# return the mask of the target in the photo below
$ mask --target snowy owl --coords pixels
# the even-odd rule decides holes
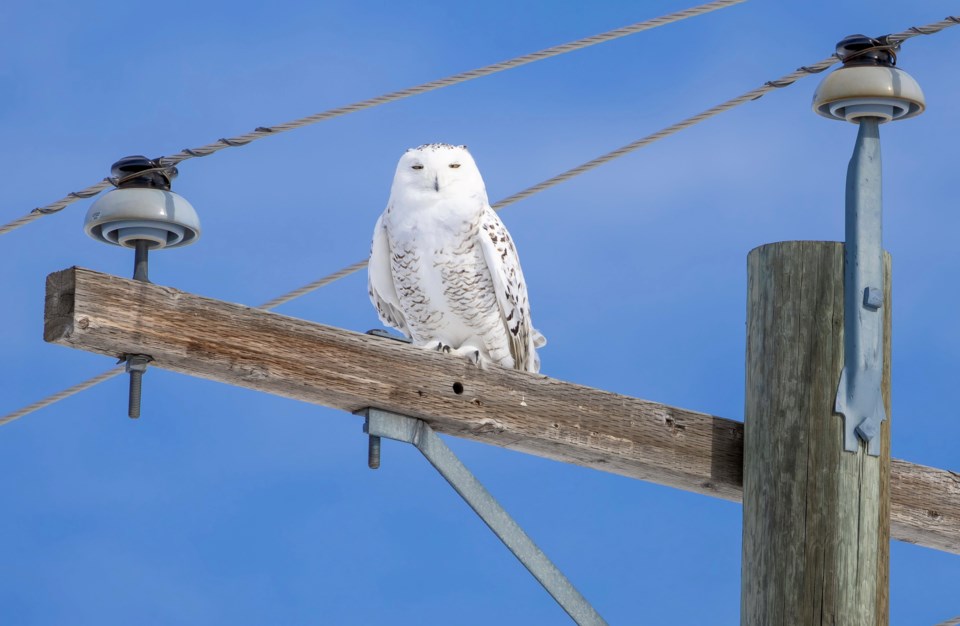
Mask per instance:
[[[481,174],[465,146],[430,144],[407,150],[399,160],[386,209],[375,225],[368,269],[368,292],[382,322],[408,335],[416,346],[464,355],[480,366],[489,361],[507,368],[538,372],[540,363],[535,349],[546,344],[544,336],[532,327],[527,290],[515,246],[504,225],[489,204]]]

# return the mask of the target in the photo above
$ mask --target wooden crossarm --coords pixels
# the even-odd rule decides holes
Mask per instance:
[[[457,356],[433,353],[397,342],[182,292],[172,288],[133,281],[77,267],[50,274],[46,283],[45,340],[114,357],[124,354],[150,354],[153,366],[351,412],[371,406],[425,420],[439,432],[733,501],[742,498],[743,423],[527,373],[493,367],[479,369]],[[891,534],[895,539],[960,554],[960,475],[895,459],[891,471]]]

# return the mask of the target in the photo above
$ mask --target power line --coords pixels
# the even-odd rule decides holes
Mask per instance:
[[[960,24],[960,16],[948,16],[941,21],[922,26],[911,27],[901,32],[885,36],[888,43],[899,44],[911,38],[921,35],[930,35],[938,33],[946,28]]]
[[[784,88],[809,75],[823,72],[838,62],[840,58],[836,54],[810,65],[802,66],[793,72],[774,80],[768,81],[761,86],[631,143],[603,155],[508,197],[491,206],[498,211],[514,203],[525,199],[662,139],[743,104],[760,98],[775,89]],[[361,270],[367,265],[365,260],[343,268],[285,295],[270,301],[271,306],[278,306]],[[898,44],[915,36],[935,34],[949,27],[960,24],[960,17],[949,16],[943,20],[923,26],[910,28],[899,33],[889,35],[885,38],[891,43]]]
[[[745,103],[758,99],[770,91],[788,86],[805,76],[823,71],[838,62],[838,58],[834,55],[809,66],[804,66],[778,79],[766,82],[762,86],[713,107],[707,110],[619,148],[501,200],[493,204],[492,208],[498,211],[512,204],[530,197],[540,192],[555,186],[641,148]],[[363,269],[367,264],[368,259],[364,259],[272,300],[261,307],[267,309],[279,306]]]
[[[805,76],[823,71],[837,62],[838,58],[834,55],[810,66],[804,66],[793,72],[773,81],[767,81],[764,85],[666,128],[578,166],[499,201],[492,206],[497,211],[598,167],[613,160],[737,106],[761,97],[770,91],[788,86]],[[368,259],[363,259],[299,288],[270,300],[256,308],[270,310],[328,285],[340,279],[354,274],[367,266]],[[35,411],[117,375],[123,368],[117,368],[21,410],[0,419],[1,425]]]
[[[59,401],[90,388],[100,383],[110,379],[124,372],[126,367],[121,365],[50,396],[21,409],[8,414],[0,419],[0,426],[4,425],[19,418],[46,407]]]
[[[368,259],[366,258],[323,277],[288,293],[277,297],[256,308],[269,310],[293,300],[361,270],[367,266]]]
[[[90,198],[111,187],[113,183],[109,178],[101,181],[82,190],[70,193],[62,199],[54,203],[35,209],[29,213],[0,227],[0,235],[3,235],[47,215],[58,212],[73,203],[81,199]]]
[[[256,140],[314,124],[319,122],[460,83],[620,38],[745,2],[747,0],[716,0],[712,2],[595,35],[476,69],[464,72],[416,86],[329,110],[270,127],[257,127],[254,131],[230,138],[222,138],[212,143],[195,148],[189,148],[170,156],[157,159],[163,167],[172,167],[188,159],[207,156],[227,148],[244,146]],[[0,227],[0,236],[35,220],[42,216],[58,212],[80,199],[91,197],[110,187],[115,181],[109,178],[78,192],[73,192],[58,201],[36,209],[29,214]]]
[[[839,61],[835,54],[811,65],[804,66],[778,79],[768,81],[761,86],[624,146],[510,196],[494,204],[493,208],[499,211],[510,205],[568,180],[636,150],[752,100],[756,100],[773,90],[786,87],[806,76],[824,71]],[[359,271],[367,265],[367,258],[269,301],[257,308],[269,310],[293,300]],[[0,419],[0,426],[115,376],[121,372],[123,368],[117,368],[4,417]],[[902,42],[915,36],[934,34],[948,27],[960,24],[960,17],[950,16],[939,22],[919,27],[912,27],[902,32],[886,36],[889,42]]]

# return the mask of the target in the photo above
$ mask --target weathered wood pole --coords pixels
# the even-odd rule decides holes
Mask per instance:
[[[742,626],[881,625],[888,624],[890,423],[890,259],[884,255],[884,365],[882,389],[888,420],[882,423],[880,457],[869,456],[863,443],[857,453],[843,452],[843,417],[833,412],[843,359],[843,244],[830,242],[783,242],[757,247],[748,255],[748,292],[744,450],[743,539],[741,622]]]

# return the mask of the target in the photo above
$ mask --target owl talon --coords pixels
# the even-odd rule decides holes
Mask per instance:
[[[457,354],[464,357],[474,365],[484,370],[487,359],[484,358],[480,350],[472,346],[467,345],[453,351]]]

